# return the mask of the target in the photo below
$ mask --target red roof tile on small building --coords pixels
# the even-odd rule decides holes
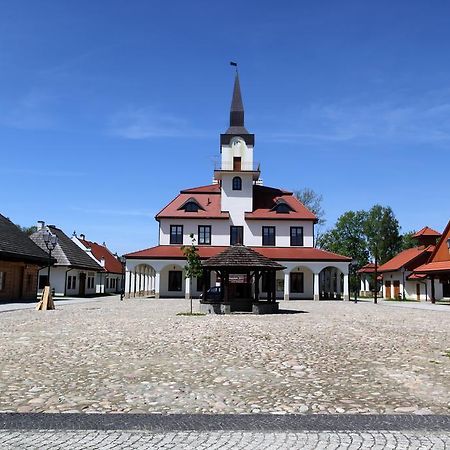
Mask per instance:
[[[427,226],[426,226],[420,230],[413,235],[412,237],[414,238],[418,238],[424,236],[440,237],[441,235],[440,233],[432,229]]]
[[[378,268],[378,272],[391,272],[400,270],[403,267],[408,270],[413,270],[420,265],[427,261],[434,249],[434,246],[430,245],[426,247],[416,247],[405,250],[401,252],[385,263]]]
[[[369,263],[365,265],[360,269],[359,268],[358,273],[374,273],[375,271],[375,264],[373,263]]]
[[[104,269],[108,272],[112,273],[121,274],[122,272],[122,265],[106,246],[98,244],[94,242],[83,239],[78,239],[86,248],[90,248],[93,255],[99,262],[102,258],[105,260],[105,264]]]
[[[342,262],[351,262],[350,258],[320,249],[307,247],[249,247],[264,256],[274,260],[299,261],[319,261]],[[130,253],[124,256],[129,259],[185,259],[180,247],[169,245],[162,245]],[[198,252],[201,259],[209,258],[229,248],[228,246],[198,246]]]

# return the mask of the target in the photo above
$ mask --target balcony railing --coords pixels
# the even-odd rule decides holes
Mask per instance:
[[[254,172],[256,171],[260,172],[260,162],[255,162],[251,163],[245,162],[235,163],[237,162],[228,162],[224,163],[216,162],[214,170],[217,171],[250,171]]]

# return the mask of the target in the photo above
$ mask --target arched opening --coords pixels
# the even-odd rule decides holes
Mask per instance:
[[[125,282],[125,292],[127,297],[152,297],[155,293],[155,285],[156,271],[150,264],[142,263],[137,265],[132,269],[126,273]]]
[[[232,183],[232,189],[235,190],[242,190],[242,179],[239,177],[237,176],[233,178]]]
[[[332,266],[323,268],[319,275],[319,298],[322,300],[329,300],[342,299],[343,285],[343,275],[340,269]]]

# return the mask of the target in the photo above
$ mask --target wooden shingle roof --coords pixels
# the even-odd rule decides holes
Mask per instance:
[[[48,254],[45,252],[38,246],[23,232],[7,218],[0,214],[0,259],[15,260],[34,262],[46,264],[48,261]]]
[[[60,229],[54,226],[47,226],[42,229],[34,233],[29,237],[40,247],[44,249],[46,248],[44,240],[44,233],[47,229],[58,237],[58,242],[51,255],[57,260],[55,266],[67,266],[81,269],[97,271],[103,271],[104,269],[98,264],[82,249],[77,245]]]
[[[231,267],[234,268],[251,268],[283,270],[286,267],[264,256],[258,252],[246,246],[238,244],[228,247],[227,249],[203,262],[202,265],[206,268]]]

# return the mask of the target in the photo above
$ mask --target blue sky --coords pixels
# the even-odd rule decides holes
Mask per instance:
[[[210,183],[214,162],[219,156],[219,134],[226,129],[233,81],[230,59],[239,62],[247,128],[256,134],[255,159],[261,162],[264,184],[291,189],[310,187],[323,195],[327,226],[332,226],[338,216],[349,209],[367,209],[375,203],[391,206],[405,231],[428,225],[442,231],[450,217],[448,205],[450,194],[450,3],[446,1],[239,1],[214,2],[208,1],[38,1],[0,1],[0,212],[21,225],[31,225],[40,219],[60,227],[69,234],[75,230],[122,253],[157,244],[157,225],[153,217],[180,189]]]

